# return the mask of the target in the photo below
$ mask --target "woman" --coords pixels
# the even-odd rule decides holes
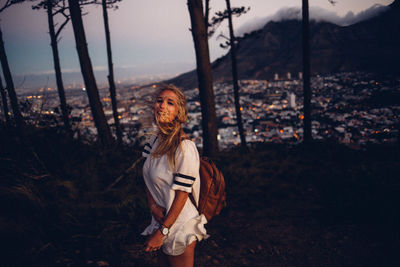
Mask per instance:
[[[198,205],[200,189],[199,167],[200,161],[198,152],[194,142],[188,140],[182,129],[182,124],[187,121],[186,99],[183,93],[174,86],[169,85],[163,87],[157,94],[154,106],[154,119],[158,129],[157,134],[151,137],[144,149],[143,156],[147,157],[143,167],[143,173],[146,189],[148,202],[152,216],[151,224],[145,229],[142,235],[148,235],[145,251],[150,252],[162,249],[159,259],[162,266],[193,266],[196,242],[208,237],[204,225],[207,221],[204,215],[200,215],[190,199],[187,198],[190,192]]]

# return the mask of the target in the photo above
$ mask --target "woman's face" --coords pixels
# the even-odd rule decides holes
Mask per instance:
[[[176,94],[172,91],[170,90],[163,90],[157,97],[154,107],[154,115],[159,122],[164,123],[168,123],[173,121],[177,115],[178,113],[178,98]]]

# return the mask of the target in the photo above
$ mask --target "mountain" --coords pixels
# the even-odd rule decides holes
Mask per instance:
[[[378,4],[374,4],[369,8],[356,14],[350,11],[344,16],[340,16],[336,13],[317,6],[310,6],[309,11],[309,16],[310,20],[320,22],[322,21],[331,23],[342,26],[346,26],[354,24],[374,17],[390,8],[389,6],[382,5]],[[272,21],[278,22],[284,20],[302,20],[302,10],[300,6],[298,7],[285,7],[279,10],[273,15],[261,18],[255,18],[247,22],[235,29],[237,36],[241,36],[252,31],[260,29],[269,22]]]
[[[310,21],[311,71],[313,75],[347,71],[362,71],[382,73],[400,74],[399,64],[400,60],[400,0],[395,0],[387,10],[372,18],[349,26],[341,26],[326,22]],[[302,71],[302,49],[301,20],[283,20],[278,22],[269,22],[260,30],[247,35],[239,40],[237,52],[239,79],[273,79],[275,72],[281,77],[289,72],[295,76]],[[214,82],[222,82],[231,80],[230,52],[212,63]],[[192,88],[197,86],[196,70],[192,70],[166,82],[186,88]]]

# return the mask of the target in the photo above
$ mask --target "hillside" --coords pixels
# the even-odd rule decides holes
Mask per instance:
[[[221,152],[216,160],[227,180],[228,206],[207,227],[211,237],[198,245],[196,252],[196,266],[398,266],[400,262],[398,251],[400,244],[400,217],[398,212],[400,200],[400,153],[398,147],[382,146],[369,147],[364,151],[356,151],[335,143],[322,142],[308,147],[265,144],[256,144],[245,154],[235,149]],[[31,149],[23,145],[12,131],[0,129],[0,188],[1,196],[0,239],[2,243],[2,266],[155,266],[156,255],[143,253],[143,239],[139,234],[150,220],[146,203],[140,163],[109,191],[105,189],[135,162],[139,155],[139,147],[118,147],[108,150],[102,149],[93,144],[86,144],[79,140],[71,140],[54,128],[31,131],[30,139]]]
[[[310,22],[311,74],[323,74],[346,71],[359,71],[400,74],[398,63],[400,59],[400,10],[399,4],[396,0],[388,10],[373,18],[348,26],[338,26],[331,23],[321,22]],[[275,72],[281,77],[290,72],[295,78],[302,69],[301,20],[287,20],[278,22],[269,22],[258,33],[254,32],[247,37],[239,41],[237,50],[238,62],[239,79],[273,79]],[[229,53],[212,63],[214,82],[229,81],[231,77],[230,55]],[[192,88],[197,86],[196,71],[191,71],[168,81],[182,87]]]

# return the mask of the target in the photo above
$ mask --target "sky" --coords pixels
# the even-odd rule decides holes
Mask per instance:
[[[117,79],[125,79],[130,76],[138,76],[158,74],[176,75],[183,72],[191,70],[195,67],[195,55],[192,36],[190,30],[190,19],[187,7],[187,0],[148,0],[144,1],[122,0],[117,10],[109,10],[109,20],[112,42],[113,58]],[[27,77],[32,74],[53,75],[53,64],[48,31],[47,16],[45,10],[31,10],[31,4],[21,4],[11,7],[0,14],[0,24],[11,70],[14,76],[20,77]],[[231,6],[250,6],[250,11],[246,14],[234,19],[234,26],[240,34],[257,24],[264,23],[266,18],[273,18],[282,8],[293,7],[301,7],[301,0],[282,0],[278,1],[268,0],[231,0]],[[96,71],[106,70],[107,63],[103,20],[101,6],[93,6],[85,9],[84,24],[91,60]],[[376,4],[389,5],[394,0],[337,0],[336,4],[332,5],[326,0],[309,0],[311,12],[322,14],[326,11],[328,15],[340,18],[346,16],[350,12],[356,15]],[[62,31],[59,48],[63,73],[70,73],[79,72],[79,63],[71,23]],[[212,61],[226,53],[218,44],[224,41],[213,37],[210,41],[210,56]],[[225,9],[225,0],[210,0],[211,13]],[[221,25],[215,36],[222,31],[226,32],[226,25]],[[1,7],[6,0],[0,0]],[[23,82],[28,86],[29,79]],[[98,79],[104,80],[105,76]]]

